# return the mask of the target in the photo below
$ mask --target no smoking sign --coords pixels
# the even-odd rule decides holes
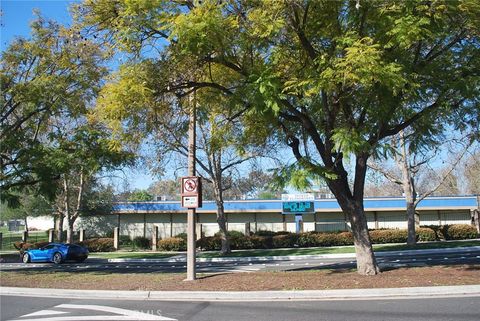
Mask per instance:
[[[191,208],[195,208],[203,206],[202,205],[201,188],[201,182],[199,177],[181,177],[181,183],[182,207]]]
[[[197,194],[198,192],[199,178],[197,177],[183,177],[182,180],[182,193],[185,194]]]

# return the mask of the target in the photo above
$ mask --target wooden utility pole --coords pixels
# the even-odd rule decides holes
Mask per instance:
[[[195,233],[196,221],[196,208],[188,208],[187,213],[187,277],[186,281],[191,281],[196,279],[196,237]],[[195,90],[193,93],[192,105],[190,109],[189,126],[188,160],[188,176],[196,176],[196,168],[195,164],[196,160],[196,103]]]

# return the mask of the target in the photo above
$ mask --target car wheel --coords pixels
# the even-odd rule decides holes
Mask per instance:
[[[28,253],[24,253],[22,257],[23,264],[24,262],[25,264],[30,262],[30,257]]]
[[[56,252],[53,257],[53,263],[58,264],[62,263],[62,257],[61,253],[57,252]]]

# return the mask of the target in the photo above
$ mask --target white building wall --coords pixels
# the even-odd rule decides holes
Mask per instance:
[[[76,229],[84,228],[88,237],[105,235],[113,232],[113,228],[118,225],[118,217],[120,217],[120,235],[128,235],[132,238],[139,236],[151,237],[154,225],[159,227],[159,237],[165,238],[187,232],[187,215],[183,213],[155,213],[133,213],[131,214],[79,217]],[[296,231],[295,215],[283,215],[279,213],[264,213],[227,213],[228,230],[244,232],[246,223],[250,222],[250,228],[252,232],[263,230],[274,231],[284,231],[284,225],[287,231],[292,232]],[[334,213],[316,213],[316,217],[312,214],[303,215],[304,225],[304,231],[316,231],[329,232],[349,230],[349,222],[345,222],[343,213],[338,212]],[[470,224],[470,210],[457,210],[453,211],[443,210],[441,211],[420,211],[420,225],[439,225],[439,213],[442,224]],[[404,229],[408,228],[404,211],[386,212],[378,212],[377,215],[379,228],[395,228]],[[211,236],[219,231],[215,213],[198,213],[198,222],[202,224],[202,231],[204,235]],[[53,227],[53,217],[43,217],[29,219],[29,225],[43,231]],[[369,229],[375,228],[375,216],[373,212],[366,212]]]
[[[400,229],[406,229],[407,227],[407,223],[406,219],[405,212],[378,212],[377,216],[378,218],[378,228]]]
[[[33,228],[41,231],[48,230],[54,228],[54,218],[51,216],[40,216],[38,217],[27,217],[27,220],[28,228],[31,229]]]
[[[348,227],[346,226],[343,213],[326,213],[320,212],[322,213],[317,213],[317,221],[315,225],[315,231],[320,232],[328,232],[345,231]]]

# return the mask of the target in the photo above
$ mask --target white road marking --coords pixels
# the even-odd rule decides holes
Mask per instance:
[[[25,317],[42,316],[48,315],[52,315],[67,314],[68,312],[61,311],[47,310],[43,310],[39,311],[22,316],[22,318]]]
[[[33,314],[23,315],[20,320],[27,321],[33,321],[37,320],[50,321],[70,321],[93,320],[163,320],[176,321],[176,319],[168,318],[160,315],[156,315],[142,312],[107,306],[93,305],[60,304],[53,308],[66,309],[85,310],[105,312],[116,315],[93,315],[67,316],[63,316],[40,318],[27,319],[23,317],[33,316]],[[51,312],[57,312],[50,310],[37,311],[35,316],[47,315],[51,315]],[[67,312],[58,312],[61,313],[69,313]]]

